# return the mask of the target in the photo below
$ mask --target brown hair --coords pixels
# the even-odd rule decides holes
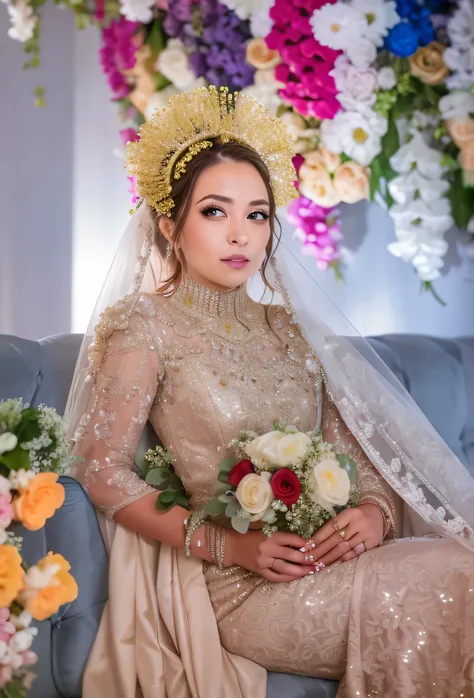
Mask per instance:
[[[166,295],[172,293],[181,280],[185,266],[185,260],[178,246],[179,241],[190,207],[194,187],[199,176],[206,169],[227,160],[238,162],[247,162],[254,166],[264,181],[268,194],[270,206],[269,216],[271,235],[266,248],[266,255],[260,271],[264,285],[273,292],[274,289],[266,277],[266,269],[272,253],[275,241],[277,246],[281,238],[281,226],[276,215],[276,206],[268,169],[264,162],[256,152],[244,145],[236,142],[224,143],[214,138],[212,149],[202,151],[192,158],[187,165],[186,172],[177,180],[173,180],[170,196],[176,204],[171,217],[174,223],[171,255],[169,258],[171,270],[170,276],[161,284],[157,290],[159,294]],[[154,242],[163,258],[166,254],[168,242],[159,228],[159,216],[157,216]],[[278,224],[278,234],[274,231]]]

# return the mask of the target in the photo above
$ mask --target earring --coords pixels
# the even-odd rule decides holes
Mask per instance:
[[[167,262],[168,261],[170,260],[172,252],[172,248],[173,250],[171,243],[168,243],[167,245],[165,258]]]

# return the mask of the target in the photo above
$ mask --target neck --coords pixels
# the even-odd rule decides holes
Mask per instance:
[[[245,283],[235,289],[219,291],[206,286],[187,277],[184,277],[175,294],[189,311],[195,311],[201,315],[218,318],[235,318],[243,315],[251,302],[247,293]]]

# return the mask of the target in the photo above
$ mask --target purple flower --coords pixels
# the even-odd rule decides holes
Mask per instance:
[[[291,203],[288,209],[288,220],[296,229],[295,234],[302,244],[302,254],[315,257],[318,268],[325,270],[330,266],[335,266],[340,255],[339,243],[342,238],[339,216],[339,212],[334,208],[327,209],[318,205],[307,197],[301,196]]]

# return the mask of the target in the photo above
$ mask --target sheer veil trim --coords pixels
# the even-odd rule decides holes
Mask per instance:
[[[274,255],[267,276],[278,292],[269,298],[259,279],[252,279],[248,289],[256,301],[271,303],[282,302],[305,336],[323,367],[327,390],[349,428],[376,468],[404,502],[403,535],[439,534],[453,538],[474,549],[474,480],[437,433],[403,387],[366,341],[358,333],[284,244],[280,244]],[[106,353],[109,340],[115,329],[127,329],[140,293],[153,292],[166,276],[165,260],[161,258],[154,243],[154,216],[147,204],[142,204],[131,217],[95,308],[82,344],[66,409],[72,440],[80,439],[80,421],[86,410],[96,374]]]

